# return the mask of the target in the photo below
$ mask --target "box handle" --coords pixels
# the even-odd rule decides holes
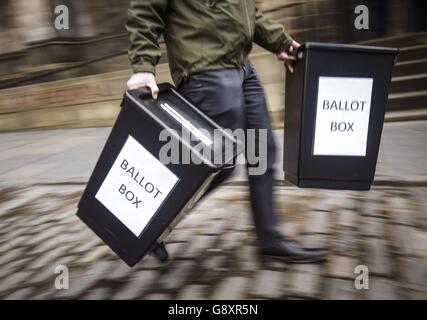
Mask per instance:
[[[148,87],[140,87],[140,88],[132,90],[133,92],[134,90],[137,94],[136,96],[141,100],[150,99],[152,98],[151,91]],[[160,83],[162,84],[158,84],[159,91],[159,95],[164,92],[168,91],[169,90],[174,87],[171,84],[167,83]]]
[[[145,87],[141,87],[141,88],[136,89],[138,93],[138,97],[141,101],[142,100],[153,97],[152,96],[151,91],[149,88]]]

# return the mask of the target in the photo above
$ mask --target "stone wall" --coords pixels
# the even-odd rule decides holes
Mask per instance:
[[[120,99],[130,72],[127,56],[128,41],[125,26],[128,0],[36,0],[32,1],[16,0],[1,0],[0,5],[0,131],[54,127],[71,127],[101,125],[112,125]],[[427,33],[409,36],[404,33],[412,30],[409,21],[413,12],[408,4],[418,1],[388,0],[387,27],[383,34],[376,29],[355,34],[353,25],[354,19],[352,0],[314,0],[308,1],[286,0],[259,0],[257,6],[270,17],[284,24],[297,41],[358,42],[381,34],[385,41],[367,42],[372,45],[405,47],[405,60],[396,66],[397,76],[392,83],[392,97],[390,104],[394,110],[424,107],[426,90],[421,76],[415,73],[425,73],[427,62],[425,58],[425,38]],[[256,47],[251,57],[261,76],[275,125],[280,126],[283,122],[284,73],[282,64],[276,61],[275,56]],[[57,4],[67,4],[70,9],[70,30],[57,30],[53,27],[54,9]],[[158,81],[170,81],[166,57],[163,53]],[[421,93],[406,99],[407,86],[412,90],[417,90]],[[359,0],[371,4],[371,13],[375,13],[373,3],[381,0]],[[400,35],[399,39],[386,40],[395,34]]]

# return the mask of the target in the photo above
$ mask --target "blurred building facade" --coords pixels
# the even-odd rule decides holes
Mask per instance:
[[[38,75],[74,66],[76,62],[89,62],[102,56],[121,53],[127,48],[124,25],[126,21],[127,0],[35,0],[31,1],[17,0],[0,0],[0,75],[0,84],[4,80],[14,84],[14,80],[21,78],[26,75]],[[59,30],[55,28],[54,22],[56,17],[55,8],[60,5],[65,5],[69,10],[69,30]],[[39,77],[36,82],[76,76],[82,74],[81,70],[75,73],[66,72],[56,77]],[[94,73],[87,65],[87,73]]]
[[[58,126],[78,126],[111,124],[116,114],[116,106],[121,97],[130,70],[127,55],[128,39],[125,27],[127,12],[128,0],[0,0],[0,131]],[[399,47],[401,50],[393,79],[389,104],[389,110],[425,108],[427,75],[427,0],[257,0],[257,7],[269,17],[282,23],[298,42],[313,41],[368,44]],[[273,56],[255,46],[252,60],[257,68],[266,91],[271,110],[279,115],[276,122],[282,124],[283,110],[283,70]],[[357,30],[354,25],[356,16],[355,7],[364,4],[369,10],[369,30]],[[55,7],[65,5],[69,10],[69,30],[57,30],[54,24],[56,16]],[[162,54],[160,70],[157,75],[159,81],[170,81],[167,66],[167,56]],[[92,76],[96,78],[87,79],[83,76]],[[41,110],[49,110],[48,116]],[[29,86],[36,83],[39,87]],[[109,103],[110,109],[104,106]]]
[[[111,71],[111,68],[92,68],[90,62],[108,59],[116,55],[124,54],[128,47],[125,28],[128,0],[34,0],[30,1],[18,0],[1,0],[0,8],[0,84],[11,86],[24,82],[22,78],[33,76],[37,78],[25,82],[35,82],[52,80],[93,73]],[[258,0],[258,7],[268,15],[284,24],[297,40],[304,41],[355,42],[368,39],[391,36],[413,31],[426,30],[426,0],[308,0],[304,1],[288,0]],[[366,5],[370,12],[370,30],[355,30],[354,25],[355,14],[353,9],[358,5]],[[56,15],[54,11],[58,5],[65,5],[69,8],[70,26],[69,30],[57,30],[54,25]],[[115,70],[126,66],[122,64],[117,64]],[[88,64],[79,67],[78,62]]]

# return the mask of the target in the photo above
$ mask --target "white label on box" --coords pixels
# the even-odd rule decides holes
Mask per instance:
[[[315,131],[313,154],[316,155],[339,156],[366,156],[366,151],[371,103],[371,99],[373,79],[371,78],[329,77],[320,77],[319,82]]]
[[[96,198],[130,230],[138,237],[179,180],[177,176],[173,173],[130,135],[97,193]]]

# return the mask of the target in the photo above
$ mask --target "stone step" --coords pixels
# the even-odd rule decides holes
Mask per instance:
[[[421,91],[427,88],[427,73],[421,73],[423,74],[418,74],[406,76],[396,77],[392,78],[392,80],[389,92],[394,94],[395,93],[402,93],[412,91]]]
[[[427,44],[427,32],[418,32],[414,33],[409,33],[396,36],[382,38],[380,39],[374,39],[366,40],[358,42],[358,44],[377,46],[390,47],[398,47],[396,48],[408,47],[416,45],[423,45]]]
[[[401,62],[396,63],[393,72],[393,77],[396,77],[405,76],[423,73],[427,73],[427,58],[423,58],[421,59],[413,60]]]
[[[421,45],[417,45],[406,47],[399,48],[398,61],[400,62],[414,60],[422,59],[423,57],[427,57],[427,44],[423,44]]]
[[[387,107],[387,111],[399,110],[403,110],[418,109],[426,108],[427,104],[427,89],[422,91],[414,91],[402,93],[392,94],[389,95],[389,99]]]
[[[385,122],[391,122],[410,121],[414,121],[427,120],[427,108],[422,108],[424,109],[406,110],[401,110],[389,112],[386,113],[385,118]]]

